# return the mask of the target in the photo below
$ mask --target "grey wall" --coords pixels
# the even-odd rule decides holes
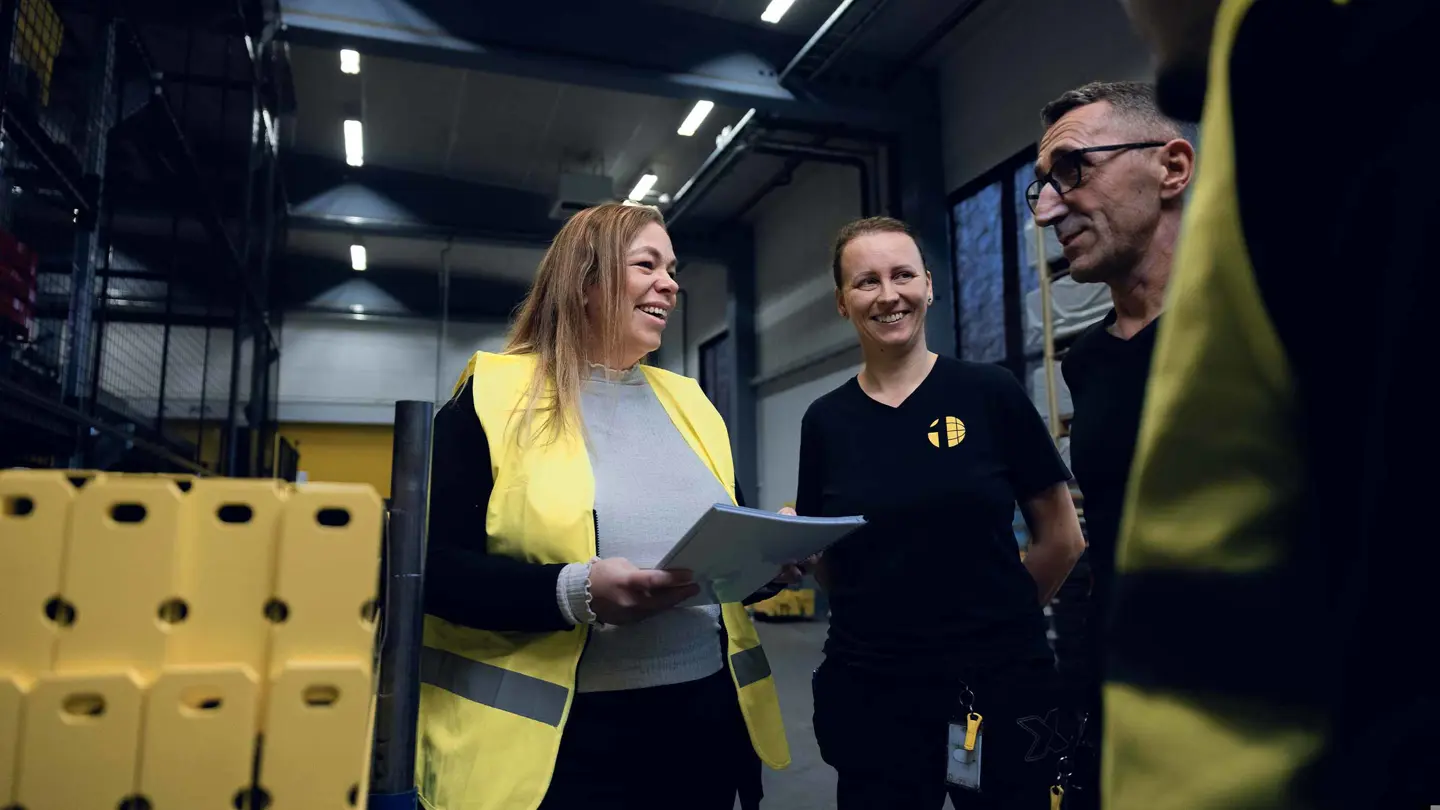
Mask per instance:
[[[394,418],[394,401],[405,399],[442,401],[448,398],[454,383],[472,353],[480,349],[496,351],[503,347],[505,323],[449,323],[444,347],[439,346],[438,322],[321,316],[287,315],[281,337],[280,396],[280,421],[389,424]]]
[[[682,305],[677,311],[678,319],[673,317],[667,325],[663,345],[657,362],[666,368],[699,379],[699,346],[725,331],[727,295],[725,266],[713,263],[694,262],[686,264],[677,278],[683,290]],[[684,247],[681,243],[676,249],[683,252]]]
[[[1069,88],[1094,80],[1150,79],[1153,75],[1148,55],[1117,0],[998,0],[986,3],[943,44],[939,70],[946,186],[953,191],[1036,141],[1040,133],[1039,111],[1044,104]]]
[[[800,420],[811,402],[857,372],[859,363],[858,345],[851,325],[837,314],[830,264],[832,241],[841,225],[861,215],[857,173],[849,168],[809,163],[796,172],[792,183],[771,194],[753,211],[758,301],[756,316],[759,372],[757,446],[760,508],[776,509],[795,498]]]

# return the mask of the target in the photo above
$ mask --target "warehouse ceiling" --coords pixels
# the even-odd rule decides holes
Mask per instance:
[[[553,214],[565,174],[599,175],[611,199],[623,198],[645,174],[657,177],[645,201],[666,207],[718,148],[717,138],[754,108],[765,117],[864,129],[885,92],[881,79],[915,63],[923,66],[943,30],[977,0],[920,3],[880,0],[796,0],[775,24],[761,19],[771,0],[620,0],[602,5],[583,0],[534,0],[515,10],[457,0],[295,0],[281,3],[283,50],[293,82],[293,113],[280,123],[289,211],[285,269],[289,275],[310,274],[305,283],[289,284],[293,306],[316,298],[316,279],[355,281],[353,246],[364,247],[367,283],[415,285],[414,271],[439,272],[495,282],[467,288],[466,294],[496,298],[484,312],[503,311],[524,288],[545,245],[563,219]],[[717,246],[704,242],[727,222],[742,218],[794,163],[779,155],[749,154],[689,200],[675,226],[678,251],[714,259]],[[346,120],[361,121],[363,166],[347,165]],[[701,98],[715,103],[693,136],[676,131]],[[359,52],[359,72],[342,70],[342,48]],[[813,144],[810,134],[793,133],[787,140]],[[805,60],[794,59],[815,38]]]

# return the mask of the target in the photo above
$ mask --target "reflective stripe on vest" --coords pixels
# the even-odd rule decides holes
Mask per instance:
[[[742,689],[771,676],[771,667],[762,647],[755,647],[735,653],[731,657],[731,663],[737,682],[738,687]]]
[[[421,660],[421,681],[476,703],[514,714],[552,726],[558,726],[563,716],[569,691],[560,685],[433,648],[423,648]],[[762,647],[755,647],[731,655],[731,664],[740,689],[771,676],[771,668]]]
[[[473,660],[445,651],[427,647],[422,649],[421,666],[421,681],[477,703],[514,714],[552,726],[559,726],[564,714],[569,692],[565,687],[537,678]]]

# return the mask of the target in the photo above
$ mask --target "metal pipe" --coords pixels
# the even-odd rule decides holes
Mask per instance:
[[[1037,224],[1035,231],[1036,266],[1039,273],[1042,311],[1044,377],[1046,382],[1047,412],[1047,423],[1053,440],[1058,443],[1060,436],[1060,418],[1058,412],[1058,393],[1056,389],[1056,364],[1054,339],[1053,307],[1051,286],[1052,278],[1046,248],[1043,229]]]
[[[732,130],[728,140],[716,147],[699,168],[673,196],[671,206],[665,213],[667,221],[673,224],[693,203],[700,196],[729,171],[745,148],[755,116],[755,109],[749,109]]]
[[[434,402],[409,400],[396,402],[391,494],[385,560],[386,575],[381,610],[383,623],[369,801],[369,808],[415,807],[414,765],[416,752],[420,680],[420,661],[423,615],[423,578]]]
[[[859,20],[851,31],[851,35],[844,38],[824,59],[812,72],[810,78],[816,78],[825,71],[858,40],[857,34],[864,30],[886,5],[889,0],[877,0],[871,7],[867,9],[863,17]]]
[[[777,77],[777,81],[783,85],[785,81],[797,66],[814,48],[817,44],[846,12],[852,4],[854,0],[843,0],[820,27],[790,61]]]

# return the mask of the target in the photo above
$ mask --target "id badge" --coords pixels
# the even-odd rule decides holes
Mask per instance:
[[[946,780],[948,784],[979,792],[981,788],[981,765],[983,741],[982,716],[976,713],[969,712],[964,723],[950,723],[948,738]]]

